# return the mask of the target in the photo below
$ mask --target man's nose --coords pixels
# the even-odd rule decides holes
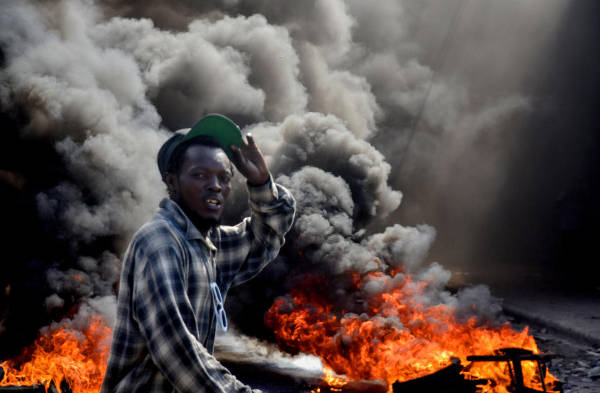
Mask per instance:
[[[208,180],[207,187],[209,190],[214,191],[220,192],[222,189],[222,187],[219,180],[217,176],[210,176]]]

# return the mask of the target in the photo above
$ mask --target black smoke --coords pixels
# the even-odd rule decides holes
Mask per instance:
[[[466,1],[381,1],[371,5],[362,1],[318,0],[303,2],[242,1],[108,1],[96,4],[81,0],[36,2],[6,1],[0,19],[0,104],[2,131],[1,183],[6,237],[0,303],[0,340],[8,354],[32,339],[39,327],[73,314],[84,304],[111,317],[121,256],[132,233],[151,216],[165,192],[154,163],[159,145],[176,129],[188,126],[207,112],[223,112],[255,135],[277,179],[295,192],[301,210],[281,256],[255,283],[230,294],[231,317],[248,333],[263,335],[261,315],[276,296],[284,294],[305,272],[320,272],[336,279],[348,271],[390,270],[400,266],[433,284],[431,300],[456,305],[477,296],[450,296],[444,288],[454,279],[454,286],[480,282],[594,287],[598,285],[593,243],[598,215],[598,142],[595,130],[598,80],[597,22],[598,6],[593,0],[568,3],[561,0],[491,3]],[[233,223],[246,209],[242,179],[238,179],[227,218]],[[477,290],[489,313],[481,318],[493,319],[498,306],[484,288]]]

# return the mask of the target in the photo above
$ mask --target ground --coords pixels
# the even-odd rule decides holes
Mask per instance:
[[[559,357],[553,360],[549,367],[551,373],[561,380],[564,384],[564,393],[600,393],[600,291],[580,293],[553,290],[539,291],[517,291],[506,291],[503,297],[505,313],[512,319],[512,323],[515,328],[521,328],[528,324],[541,350],[557,354]]]

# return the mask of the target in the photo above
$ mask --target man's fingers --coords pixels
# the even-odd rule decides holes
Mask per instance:
[[[253,147],[257,146],[256,145],[255,142],[251,133],[245,134],[248,141],[248,146]]]
[[[232,152],[232,157],[231,157],[233,161],[236,166],[242,161],[242,153],[238,146],[232,145],[230,145],[230,148]]]
[[[246,134],[247,143],[243,143],[241,147],[234,146],[230,146],[232,153],[231,159],[241,173],[245,176],[249,183],[257,185],[259,184],[263,184],[268,180],[269,172],[266,163],[262,154],[256,145],[254,140],[251,134]]]

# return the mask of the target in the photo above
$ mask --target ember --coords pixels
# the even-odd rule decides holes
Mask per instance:
[[[112,333],[99,316],[95,316],[88,327],[82,331],[61,328],[38,338],[18,359],[5,361],[0,364],[5,374],[4,378],[0,381],[0,392],[9,391],[38,391],[41,386],[42,391],[66,393],[97,393],[100,389],[105,370],[109,352],[109,341]],[[54,384],[60,381],[59,388]]]
[[[391,386],[395,381],[403,382],[431,374],[448,366],[454,358],[466,365],[470,354],[493,354],[498,348],[519,347],[538,355],[539,350],[527,328],[520,332],[513,330],[508,323],[498,326],[482,323],[473,317],[463,321],[458,321],[453,308],[443,305],[428,306],[417,301],[427,284],[412,281],[407,275],[400,286],[365,300],[367,304],[366,310],[360,315],[336,308],[331,300],[326,297],[327,285],[323,280],[313,278],[306,280],[288,296],[277,298],[265,317],[266,325],[273,329],[281,346],[320,357],[325,365],[340,375],[344,375],[351,380],[384,380]],[[465,378],[473,380],[485,379],[490,382],[481,388],[483,392],[506,393],[511,385],[511,376],[506,363],[473,362],[460,371]],[[540,377],[537,363],[524,361],[522,365],[523,380],[532,388],[542,391],[544,385],[551,386],[556,379],[548,373]],[[367,275],[354,277],[354,284],[358,289],[371,277],[380,276],[384,273],[372,273]]]

